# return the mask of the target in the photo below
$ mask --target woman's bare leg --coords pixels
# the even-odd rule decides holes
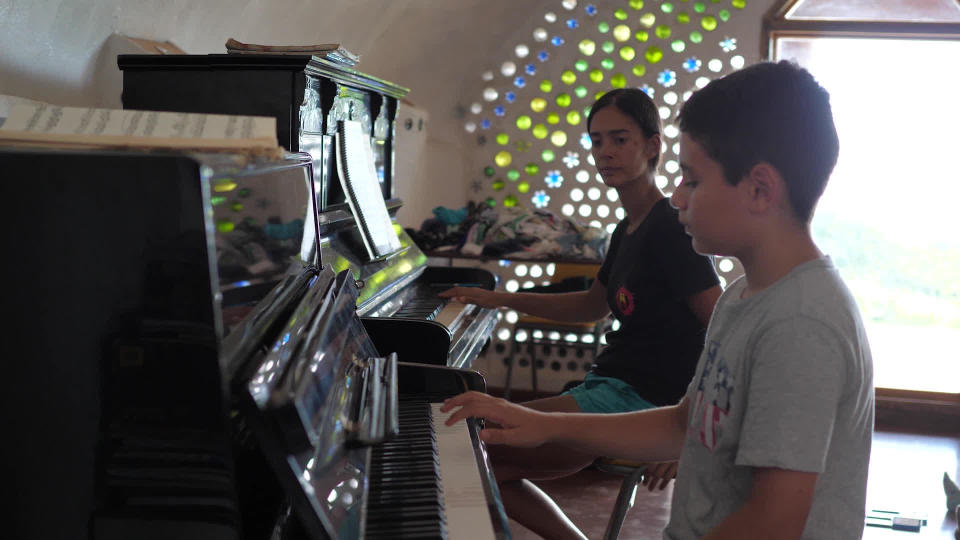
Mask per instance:
[[[508,516],[544,538],[552,540],[585,540],[586,537],[549,496],[530,481],[564,477],[575,473],[592,463],[596,457],[576,451],[560,445],[544,445],[533,449],[496,446],[490,448],[494,471]],[[581,412],[572,396],[556,396],[523,403],[529,407],[542,411],[559,412]]]

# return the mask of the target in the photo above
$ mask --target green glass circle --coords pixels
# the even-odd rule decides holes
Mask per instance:
[[[491,166],[488,166],[484,168],[483,174],[488,177],[492,177],[495,173],[495,169]]]
[[[524,172],[528,175],[533,176],[539,173],[539,167],[536,162],[531,162],[526,164],[524,168]]]
[[[670,27],[664,24],[660,24],[655,29],[655,35],[661,39],[665,39],[669,38],[672,32]]]
[[[589,39],[584,39],[579,42],[578,47],[581,53],[586,56],[590,56],[593,55],[596,49],[596,45],[594,41]]]
[[[215,196],[211,196],[211,205],[213,206],[217,206],[226,202],[227,201],[227,197],[220,195],[213,195]]]
[[[561,107],[568,107],[571,103],[571,99],[569,94],[565,93],[557,94],[556,100],[556,104]]]
[[[538,97],[531,100],[530,105],[531,110],[538,113],[543,111],[547,105],[546,99]]]
[[[243,211],[244,207],[243,203],[238,202],[234,202],[230,207],[232,211],[237,212],[239,212]]]
[[[599,83],[603,81],[604,76],[602,71],[599,69],[594,69],[590,71],[589,76],[590,80],[595,83]]]
[[[512,161],[512,156],[509,152],[505,151],[501,151],[496,154],[494,159],[496,164],[500,167],[505,167],[509,166]]]
[[[629,46],[625,46],[620,49],[619,54],[622,59],[628,62],[633,60],[636,55],[636,51],[633,47]]]
[[[547,115],[546,120],[548,124],[554,125],[559,123],[559,114],[557,113],[552,112]]]
[[[640,42],[644,42],[648,41],[649,37],[649,33],[648,32],[643,30],[638,30],[640,31],[635,32],[634,36],[636,40]]]
[[[603,95],[607,93],[606,91],[598,91],[594,96],[593,101],[595,102],[600,99]],[[586,113],[589,114],[589,112]]]
[[[627,25],[619,25],[614,28],[613,32],[613,36],[616,40],[620,42],[624,42],[629,40],[631,35],[631,28]]]
[[[496,137],[496,142],[501,145],[507,145],[509,142],[509,135],[505,133],[499,133]]]
[[[567,123],[571,125],[578,125],[581,121],[581,116],[579,112],[575,110],[572,110],[567,113],[566,118]]]
[[[571,70],[564,70],[561,75],[561,80],[564,84],[571,85],[576,81],[576,74]]]
[[[690,21],[690,16],[687,12],[682,12],[677,15],[677,22],[681,24],[688,24]]]
[[[746,0],[732,0],[731,4],[734,8],[738,9],[742,9],[745,8],[746,4]]]
[[[610,29],[610,25],[606,22],[602,22],[598,23],[597,28],[600,33],[607,33]]]
[[[552,90],[552,82],[549,80],[544,80],[540,82],[539,87],[542,92],[547,93],[551,92]]]
[[[713,31],[717,26],[717,22],[716,18],[711,15],[706,15],[701,20],[701,25],[704,30],[709,31]]]
[[[518,140],[515,144],[516,150],[520,152],[525,152],[530,150],[531,144],[529,141],[522,140]]]
[[[706,10],[704,3],[699,1],[698,1],[694,3],[694,11],[697,13],[702,13]]]
[[[646,73],[646,69],[645,65],[641,64],[636,64],[632,69],[633,75],[637,77],[643,77]]]
[[[548,134],[548,130],[546,126],[542,124],[536,124],[533,128],[532,133],[534,137],[538,139],[542,139],[546,138]]]
[[[588,90],[583,85],[576,87],[574,91],[575,95],[579,98],[582,99],[587,96]]]
[[[215,224],[217,231],[225,233],[232,232],[235,228],[235,223],[229,220],[221,219],[217,220]]]
[[[656,20],[656,16],[652,13],[646,13],[640,17],[641,24],[649,28],[654,25]]]
[[[646,50],[644,55],[646,60],[651,64],[655,64],[662,60],[663,56],[662,50],[658,47],[654,46],[649,46]]]
[[[690,41],[694,43],[701,43],[703,39],[703,38],[702,34],[698,31],[693,31],[690,35]]]
[[[550,139],[551,143],[558,147],[563,147],[567,142],[567,136],[564,131],[556,130],[550,135]]]
[[[506,207],[513,207],[517,205],[518,201],[517,197],[516,196],[511,194],[504,198],[503,205]]]
[[[577,70],[582,72],[587,70],[589,66],[589,65],[587,61],[582,59],[580,59],[575,62],[574,66]]]
[[[522,115],[517,117],[516,122],[517,129],[524,130],[530,129],[532,122],[530,117],[526,115]]]
[[[493,197],[489,197],[483,201],[485,202],[484,203],[491,208],[496,206],[497,202]]]
[[[550,149],[546,149],[542,151],[541,156],[542,161],[548,163],[553,161],[556,157],[554,151]]]
[[[628,14],[625,9],[619,8],[614,11],[614,17],[617,19],[622,21],[627,19],[628,18]]]
[[[626,76],[620,73],[619,73],[612,76],[610,80],[610,85],[614,88],[624,88],[626,85]]]
[[[610,41],[607,41],[602,44],[601,49],[604,53],[609,54],[613,53],[615,49],[615,47],[614,43]]]
[[[503,189],[506,185],[505,181],[502,179],[498,178],[492,182],[491,186],[494,191],[499,191]]]
[[[517,169],[512,169],[507,172],[507,179],[511,181],[515,181],[520,177],[520,173]]]
[[[644,4],[643,0],[629,0],[629,6],[634,10],[639,10],[643,8]]]
[[[661,6],[661,10],[665,13],[672,13],[674,8],[673,4],[671,3],[663,3]]]
[[[730,13],[728,10],[724,9],[718,12],[718,17],[719,17],[721,21],[726,22],[730,19]]]
[[[525,181],[521,181],[521,182],[517,184],[517,190],[521,193],[525,193],[529,192],[530,188],[530,186],[529,182]]]
[[[609,70],[613,68],[615,64],[613,60],[609,58],[604,58],[601,62],[601,67],[607,70]]]
[[[680,53],[684,51],[686,45],[684,41],[679,39],[675,40],[671,43],[671,49],[675,52]]]

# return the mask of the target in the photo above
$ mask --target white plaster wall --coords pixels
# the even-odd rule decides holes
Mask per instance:
[[[119,107],[120,79],[114,58],[119,49],[107,39],[115,33],[141,38],[172,41],[190,54],[224,53],[223,43],[230,37],[246,42],[284,44],[339,42],[361,56],[360,70],[411,88],[408,99],[430,119],[426,134],[413,146],[422,148],[422,156],[402,165],[410,177],[399,180],[398,194],[406,203],[399,216],[403,225],[417,227],[436,205],[459,207],[468,200],[467,187],[471,179],[474,138],[464,133],[458,110],[476,99],[482,71],[499,65],[517,41],[528,41],[529,32],[547,10],[564,12],[558,0],[0,0],[0,93],[69,105]],[[747,0],[752,12],[762,12],[756,5],[768,6],[774,0]],[[759,19],[740,35],[759,36]],[[743,50],[756,51],[759,46],[744,39]]]

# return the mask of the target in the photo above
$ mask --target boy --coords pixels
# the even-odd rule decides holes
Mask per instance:
[[[531,447],[552,441],[597,454],[646,461],[680,461],[665,539],[780,538],[850,539],[862,536],[867,472],[873,424],[872,360],[857,306],[830,261],[814,244],[809,227],[813,211],[836,161],[838,144],[827,92],[805,70],[788,62],[757,64],[714,81],[690,97],[680,112],[682,182],[671,198],[697,252],[738,257],[746,274],[729,286],[717,303],[694,379],[679,405],[639,412],[610,415],[541,413],[481,394],[469,393],[450,399],[443,409],[462,407],[447,419],[448,424],[467,417],[485,417],[503,427],[483,430],[483,439],[489,443]]]

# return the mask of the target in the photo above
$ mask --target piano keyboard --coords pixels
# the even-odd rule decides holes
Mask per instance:
[[[449,428],[442,423],[448,414],[439,412],[440,404],[405,400],[400,402],[400,433],[397,438],[374,447],[371,458],[365,539],[410,539],[491,540],[495,538],[493,527],[467,425],[462,422]]]

